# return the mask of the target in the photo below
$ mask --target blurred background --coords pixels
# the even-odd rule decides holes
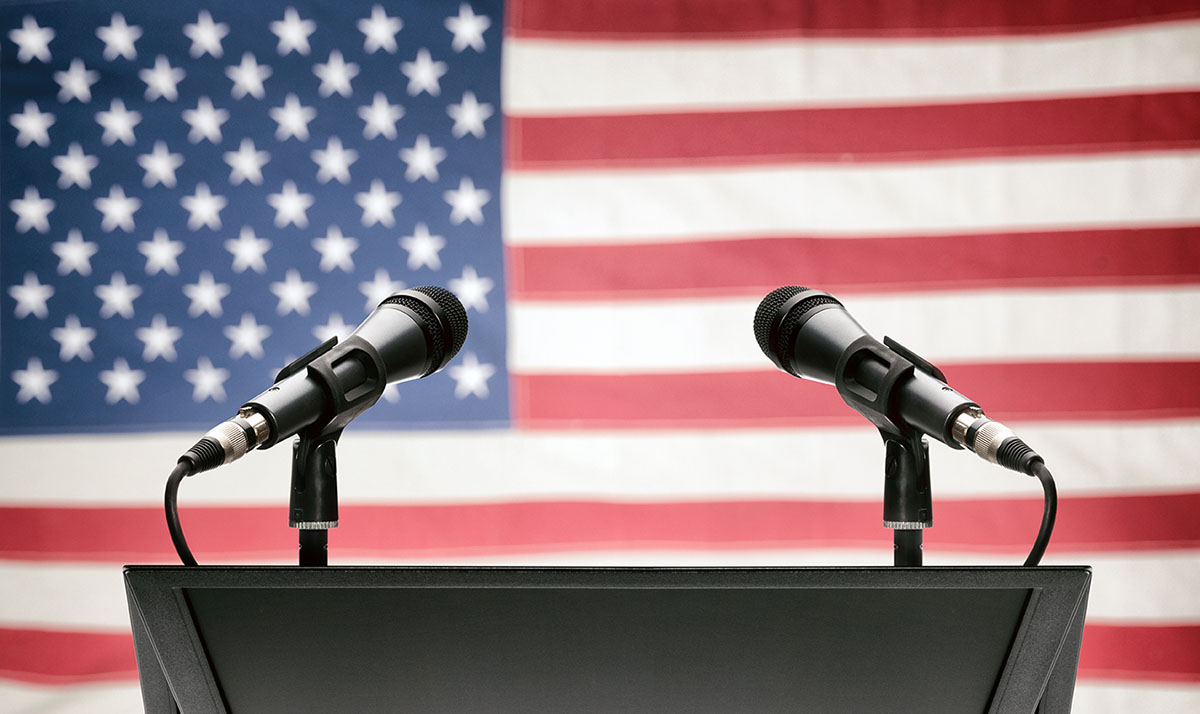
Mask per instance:
[[[1194,1],[872,3],[864,0],[541,0],[422,2],[167,3],[61,1],[0,3],[0,713],[139,712],[140,702],[120,566],[176,562],[162,515],[162,486],[177,457],[204,432],[271,384],[278,369],[332,335],[345,336],[384,297],[401,288],[441,284],[459,295],[471,320],[466,346],[443,372],[392,388],[340,440],[341,526],[329,535],[333,564],[890,565],[892,534],[881,525],[883,446],[876,432],[829,388],[775,370],[751,335],[755,306],[774,287],[797,284],[831,291],[876,338],[888,334],[944,369],[950,384],[1015,429],[1045,457],[1059,484],[1059,523],[1044,563],[1089,564],[1095,571],[1079,673],[1076,712],[1198,712],[1200,704],[1200,151],[1200,6]],[[1037,482],[933,443],[934,527],[925,534],[926,564],[1020,564],[1034,540],[1042,503]],[[200,563],[294,563],[296,534],[286,527],[291,450],[285,444],[183,483],[181,519]]]

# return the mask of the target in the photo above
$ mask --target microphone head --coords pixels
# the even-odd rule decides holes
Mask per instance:
[[[754,330],[756,339],[764,354],[781,369],[797,377],[807,376],[797,371],[793,364],[793,355],[797,333],[808,317],[812,310],[823,305],[842,305],[839,301],[827,293],[800,286],[785,286],[776,289],[764,297],[756,311],[754,319]]]
[[[429,339],[431,353],[427,369],[421,377],[427,376],[441,369],[459,352],[465,341],[468,329],[468,317],[461,301],[450,291],[437,286],[421,286],[396,293],[383,300],[379,305],[396,304],[407,308],[420,317]]]

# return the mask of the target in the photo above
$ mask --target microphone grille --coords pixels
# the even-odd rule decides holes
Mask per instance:
[[[448,353],[443,356],[441,363],[449,361],[458,353],[465,341],[468,330],[468,319],[466,311],[461,302],[454,293],[444,288],[436,286],[422,286],[413,288],[414,291],[422,293],[433,299],[443,311],[451,333],[449,343]]]
[[[774,350],[770,342],[770,337],[772,330],[772,324],[775,320],[780,307],[798,293],[808,290],[808,288],[799,286],[785,286],[776,289],[766,295],[760,303],[755,313],[753,326],[756,339],[763,353],[774,360],[772,354]]]
[[[800,293],[810,291],[808,287],[794,286],[785,286],[772,291],[762,300],[755,314],[754,325],[756,339],[764,354],[783,370],[794,376],[803,377],[796,370],[792,363],[796,334],[809,312],[821,305],[841,305],[840,301],[825,293],[818,291],[800,300],[789,308],[785,314],[779,314],[782,307]],[[775,344],[771,343],[771,334],[775,334]]]

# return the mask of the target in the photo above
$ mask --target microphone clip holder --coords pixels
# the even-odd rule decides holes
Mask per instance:
[[[299,432],[293,444],[291,487],[289,510],[289,526],[298,530],[299,549],[298,558],[300,566],[328,566],[328,530],[338,526],[339,517],[338,508],[336,446],[345,426],[377,401],[385,386],[382,361],[376,350],[361,338],[351,336],[343,344],[351,343],[350,356],[366,368],[366,379],[360,384],[352,386],[348,393],[327,355],[338,342],[337,337],[332,337],[313,350],[285,367],[276,378],[276,383],[305,370],[324,387],[332,407],[327,416]]]
[[[894,394],[899,384],[919,369],[945,382],[944,374],[934,366],[886,336],[883,345],[868,335],[854,341],[840,359],[835,371],[835,386],[845,402],[876,426],[885,444],[883,511],[883,525],[893,530],[894,565],[900,567],[921,566],[923,561],[923,530],[932,526],[932,507],[928,444],[924,436],[901,419],[895,408]],[[855,366],[864,359],[876,363],[876,373],[883,372],[877,385],[867,386],[845,376],[857,372]]]

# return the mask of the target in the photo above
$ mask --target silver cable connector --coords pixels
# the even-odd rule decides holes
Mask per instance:
[[[960,413],[952,424],[951,435],[954,441],[989,462],[1000,464],[999,453],[1001,447],[1007,440],[1017,438],[1013,431],[1004,425],[985,416],[981,410],[976,407],[971,407]]]
[[[227,464],[242,457],[250,450],[265,442],[269,435],[270,427],[264,416],[252,408],[243,406],[235,417],[219,424],[204,434],[202,438],[210,438],[218,444],[224,453],[222,464]]]

